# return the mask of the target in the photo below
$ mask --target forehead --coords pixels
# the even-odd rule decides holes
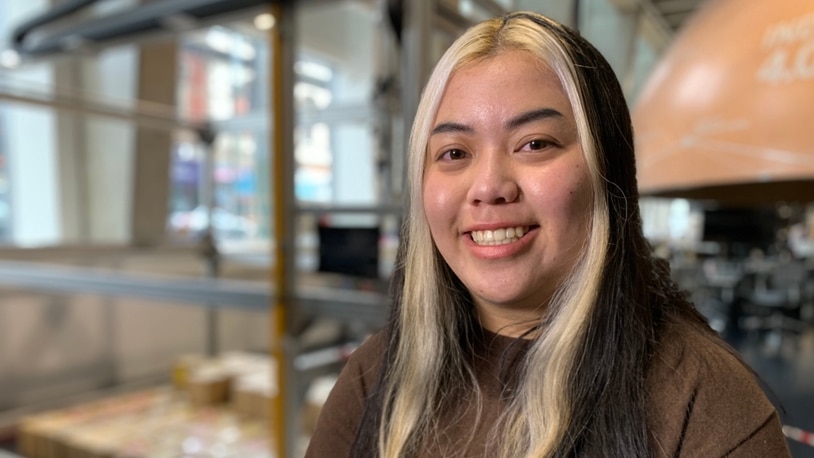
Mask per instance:
[[[570,102],[557,75],[551,66],[530,52],[518,50],[512,50],[469,62],[456,69],[450,76],[436,112],[436,123],[464,118],[475,118],[480,115],[510,116],[514,113],[545,107],[555,108],[572,120],[573,116]]]

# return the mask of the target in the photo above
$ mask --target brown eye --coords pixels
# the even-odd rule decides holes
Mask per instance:
[[[550,141],[541,139],[535,139],[537,140],[532,140],[523,145],[520,149],[520,151],[537,151],[544,150],[554,145],[554,143]]]
[[[543,149],[546,145],[547,147],[547,142],[546,142],[542,140],[533,140],[527,144],[530,150],[538,150]]]
[[[441,157],[442,160],[456,160],[465,159],[467,156],[465,152],[459,149],[450,149],[443,153]]]

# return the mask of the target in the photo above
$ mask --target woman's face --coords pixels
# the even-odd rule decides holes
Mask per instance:
[[[591,203],[590,180],[569,101],[553,71],[529,52],[511,51],[466,65],[453,74],[443,95],[428,143],[423,192],[423,204],[433,238],[442,256],[471,293],[483,325],[494,331],[522,321],[538,319],[556,287],[573,266],[586,241]]]

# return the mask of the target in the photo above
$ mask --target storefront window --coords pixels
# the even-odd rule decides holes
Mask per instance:
[[[12,87],[17,86],[22,81],[41,92],[46,90],[44,83],[48,81],[48,70],[41,65],[29,72],[21,72],[15,75],[14,70],[19,72],[20,56],[10,49],[8,38],[12,30],[23,19],[37,13],[46,7],[46,3],[41,0],[32,0],[27,2],[18,2],[0,1],[0,93],[14,93]],[[14,190],[13,185],[23,185],[19,180],[15,182],[11,172],[14,155],[26,152],[20,145],[19,135],[11,129],[15,122],[10,117],[19,112],[21,105],[7,104],[0,100],[0,245],[11,245],[16,244],[13,214],[13,197],[24,198],[31,193],[30,188]],[[23,116],[42,132],[40,139],[46,139],[50,133],[46,127],[35,122],[43,119],[42,110],[29,110]],[[25,224],[32,220],[36,224],[47,225],[53,221],[47,215],[43,218],[39,218],[26,208],[25,214],[15,223],[22,223],[22,227],[31,227]],[[32,244],[53,241],[56,229],[54,227],[46,227],[28,241]],[[48,202],[40,212],[45,213],[50,207]],[[43,151],[42,155],[49,155],[50,151]]]
[[[6,243],[10,240],[11,232],[11,213],[9,189],[9,179],[7,165],[8,157],[7,148],[5,140],[2,106],[0,106],[0,243]]]
[[[195,123],[208,123],[215,133],[215,143],[207,145],[193,132],[177,134],[172,160],[169,230],[175,236],[198,238],[204,234],[211,223],[214,235],[221,240],[268,238],[269,229],[269,208],[268,87],[268,45],[263,31],[253,35],[223,25],[190,34],[182,39],[178,93],[178,110],[180,117]]]
[[[295,128],[295,195],[299,201],[315,203],[330,203],[334,196],[333,187],[334,183],[332,139],[332,126],[323,115],[335,100],[333,88],[335,71],[327,64],[313,57],[301,55],[295,65],[295,73],[297,80],[294,87],[294,93],[296,110],[305,121],[298,124]]]

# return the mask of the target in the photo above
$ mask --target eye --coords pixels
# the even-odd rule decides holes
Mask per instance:
[[[541,139],[536,139],[530,141],[523,145],[520,149],[522,151],[538,151],[554,145],[554,143],[550,141]]]
[[[461,149],[457,149],[453,148],[445,151],[439,156],[439,160],[454,161],[464,159],[467,157],[467,153]]]

